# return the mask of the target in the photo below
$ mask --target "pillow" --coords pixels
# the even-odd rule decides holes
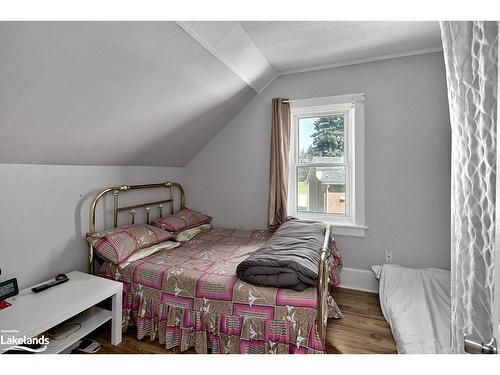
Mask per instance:
[[[204,224],[188,229],[184,230],[180,232],[175,236],[175,240],[179,242],[185,242],[190,240],[199,234],[206,231],[210,230],[213,226],[210,224]]]
[[[119,264],[119,268],[123,269],[133,262],[137,261],[150,256],[161,250],[167,250],[175,248],[181,245],[179,242],[167,241],[137,250],[133,253],[123,262]]]
[[[87,234],[87,241],[93,246],[95,250],[103,259],[116,265],[124,261],[135,251],[173,238],[172,234],[160,228],[145,224],[143,225],[130,225],[122,226],[104,231]]]
[[[210,223],[212,221],[212,217],[202,214],[196,211],[185,208],[180,211],[172,215],[170,215],[164,218],[160,218],[151,224],[173,233],[177,234],[186,229],[192,228],[198,226],[202,224]]]

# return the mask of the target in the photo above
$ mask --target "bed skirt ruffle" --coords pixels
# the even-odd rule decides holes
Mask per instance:
[[[158,340],[167,349],[178,347],[182,352],[192,348],[198,353],[236,354],[238,353],[261,354],[321,354],[325,353],[317,333],[315,319],[295,319],[293,307],[289,306],[290,313],[285,320],[270,320],[223,314],[210,312],[210,308],[203,306],[198,310],[184,308],[161,302],[158,290],[133,283],[123,282],[124,287],[123,302],[123,329],[125,333],[130,326],[136,326],[138,340],[148,339],[152,341]],[[332,297],[329,299],[329,317],[340,318],[341,314]]]

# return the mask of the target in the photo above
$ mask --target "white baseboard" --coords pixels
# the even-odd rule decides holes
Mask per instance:
[[[339,286],[345,288],[378,293],[379,289],[379,285],[378,281],[375,277],[374,273],[371,271],[359,269],[344,267],[341,274],[341,282]]]

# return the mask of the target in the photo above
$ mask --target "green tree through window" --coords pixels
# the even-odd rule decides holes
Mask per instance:
[[[312,145],[307,152],[313,157],[315,156],[320,157],[341,157],[344,153],[344,115],[335,115],[331,116],[319,117],[313,124],[315,131],[312,135],[313,141]]]

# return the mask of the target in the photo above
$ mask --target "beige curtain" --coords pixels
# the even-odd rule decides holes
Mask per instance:
[[[271,142],[270,165],[269,191],[268,208],[268,228],[275,229],[286,220],[287,214],[288,177],[289,169],[289,157],[291,130],[290,107],[289,103],[283,103],[284,98],[273,98],[272,103],[272,123]]]

